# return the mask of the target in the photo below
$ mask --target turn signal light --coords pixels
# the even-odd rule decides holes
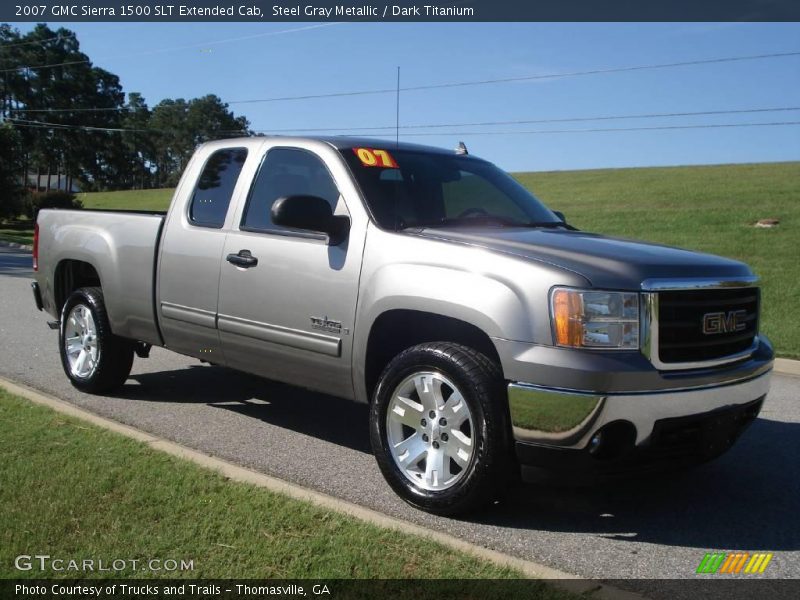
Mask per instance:
[[[582,345],[582,337],[583,329],[582,322],[583,309],[581,296],[573,291],[565,289],[556,289],[553,295],[553,307],[555,327],[555,336],[557,345],[578,347]]]

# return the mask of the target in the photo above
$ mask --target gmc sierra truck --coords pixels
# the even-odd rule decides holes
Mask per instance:
[[[259,137],[211,142],[199,147],[180,180],[167,213],[42,209],[36,223],[33,292],[37,306],[53,316],[63,370],[76,388],[91,393],[107,393],[126,382],[135,355],[143,358],[156,345],[215,364],[369,404],[369,430],[378,465],[391,487],[411,505],[440,514],[462,513],[487,503],[529,467],[615,472],[709,460],[727,450],[759,412],[769,387],[774,350],[759,330],[760,291],[754,273],[741,262],[659,245],[601,236],[577,230],[502,170],[465,152],[354,138]]]

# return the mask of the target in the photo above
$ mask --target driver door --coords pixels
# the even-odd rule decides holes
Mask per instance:
[[[281,227],[272,222],[270,213],[273,203],[279,198],[296,195],[314,195],[329,201],[336,215],[349,215],[346,203],[327,163],[313,149],[273,146],[266,150],[246,201],[226,238],[221,269],[218,323],[221,342],[229,366],[273,379],[346,397],[353,396],[351,373],[352,333],[366,224],[351,227],[348,237],[338,246],[329,245],[324,235]],[[249,255],[253,260],[242,261],[234,258]]]

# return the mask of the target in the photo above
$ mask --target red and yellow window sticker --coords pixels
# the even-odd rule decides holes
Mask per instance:
[[[364,167],[372,167],[391,168],[395,169],[399,168],[396,162],[389,152],[382,149],[377,149],[360,147],[352,149]]]

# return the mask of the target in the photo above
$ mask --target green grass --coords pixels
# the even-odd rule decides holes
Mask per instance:
[[[33,231],[29,223],[22,227],[18,227],[10,223],[0,223],[0,240],[9,242],[13,242],[27,245],[31,245],[33,241]]]
[[[4,221],[0,220],[0,240],[30,245],[33,241],[33,222],[25,218],[9,220]]]
[[[59,572],[15,571],[15,556],[43,554],[61,558],[128,559],[193,560],[194,570],[168,573],[170,577],[221,578],[520,578],[520,572],[494,565],[427,540],[378,527],[256,487],[229,481],[220,475],[152,449],[146,445],[34,404],[0,389],[0,578],[59,576]],[[99,577],[158,577],[165,573],[127,569],[123,571],[90,574]],[[535,581],[536,598],[562,598],[567,596]],[[65,572],[60,575],[77,577],[82,574]]]
[[[119,209],[163,211],[167,210],[174,190],[170,188],[165,189],[135,190],[126,191],[83,193],[77,194],[77,198],[83,203],[84,208],[91,209]]]
[[[780,356],[800,359],[800,319],[791,317],[795,312],[794,299],[800,296],[800,170],[800,162],[715,166],[592,170],[516,174],[519,179],[551,207],[565,212],[569,221],[583,230],[657,242],[734,258],[747,262],[762,279],[763,293],[762,330],[772,339]],[[79,194],[86,208],[121,208],[151,210],[167,210],[172,189]],[[777,217],[782,222],[776,229],[757,229],[751,226],[757,219]],[[0,238],[30,239],[30,234],[19,232],[8,234],[2,229]]]
[[[533,173],[517,174],[518,179],[552,208],[563,211],[571,223],[582,229],[606,234],[647,240],[730,257],[747,262],[762,279],[763,295],[762,330],[771,338],[781,356],[800,358],[800,319],[796,318],[795,300],[800,296],[800,162],[786,163]],[[757,229],[751,225],[760,218],[777,217],[781,222],[776,229]]]

